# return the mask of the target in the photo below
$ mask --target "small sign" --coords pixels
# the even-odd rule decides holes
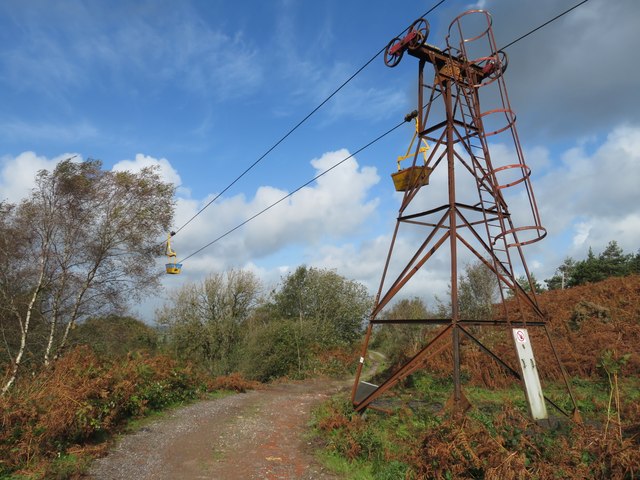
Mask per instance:
[[[526,394],[532,416],[535,420],[539,420],[548,418],[544,397],[533,352],[528,333],[526,329],[513,329],[514,346],[516,347],[517,353],[520,360],[520,366],[525,386]]]

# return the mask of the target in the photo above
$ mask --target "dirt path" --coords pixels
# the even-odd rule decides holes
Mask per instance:
[[[275,385],[263,389],[214,400],[201,402],[176,410],[136,432],[123,438],[109,455],[94,462],[88,477],[96,480],[191,479],[339,479],[325,470],[314,460],[312,449],[304,435],[312,407],[327,399],[346,384],[337,382],[316,380],[307,382]]]

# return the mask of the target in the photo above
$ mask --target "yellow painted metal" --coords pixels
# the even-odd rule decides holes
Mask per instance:
[[[432,169],[425,165],[421,166],[416,165],[401,170],[391,175],[396,191],[405,191],[412,187],[428,185],[429,181],[429,177]]]
[[[429,147],[425,139],[421,138],[422,145],[417,152],[412,152],[413,147],[419,132],[418,118],[416,116],[415,121],[415,131],[409,146],[405,155],[398,156],[397,161],[398,172],[391,174],[396,191],[405,191],[414,186],[421,186],[428,185],[430,173],[433,169],[426,166],[427,160],[427,151]],[[414,157],[422,153],[424,166],[416,165],[403,169],[401,167],[401,161]]]
[[[169,263],[165,265],[167,274],[180,274],[181,272],[181,268],[182,264],[173,263]]]
[[[170,263],[165,264],[167,274],[178,274],[181,272],[182,264],[177,262],[177,256],[176,252],[172,250],[171,245],[171,238],[174,232],[170,232],[168,236],[166,247],[166,254]]]

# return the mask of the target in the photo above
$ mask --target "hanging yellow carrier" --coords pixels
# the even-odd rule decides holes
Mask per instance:
[[[427,151],[429,147],[425,139],[421,138],[423,145],[419,148],[417,153],[423,156],[424,165],[413,165],[404,169],[401,168],[401,162],[416,155],[416,153],[411,152],[419,132],[418,115],[416,111],[404,118],[409,119],[414,116],[415,122],[415,131],[406,154],[398,157],[397,162],[398,171],[391,175],[396,191],[405,191],[411,188],[428,185],[429,178],[432,168],[426,166],[427,160]]]
[[[168,258],[169,263],[165,265],[167,274],[178,274],[181,272],[182,264],[177,262],[177,256],[176,252],[172,250],[171,245],[171,238],[176,232],[170,232],[167,239],[166,248],[166,254]]]

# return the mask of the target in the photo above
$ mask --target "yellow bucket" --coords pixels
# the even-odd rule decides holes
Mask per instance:
[[[180,263],[168,263],[170,264],[165,264],[166,268],[166,273],[169,274],[178,274],[181,272],[182,264]]]
[[[415,165],[401,170],[391,175],[396,191],[405,191],[412,187],[428,185],[429,181],[429,176],[433,169],[426,166],[419,166]]]

